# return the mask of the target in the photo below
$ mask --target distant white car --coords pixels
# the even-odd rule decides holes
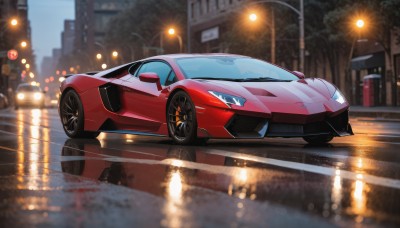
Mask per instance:
[[[15,109],[17,109],[20,107],[32,107],[43,108],[44,106],[45,98],[44,93],[39,86],[33,85],[26,83],[19,85],[16,90],[15,105]]]

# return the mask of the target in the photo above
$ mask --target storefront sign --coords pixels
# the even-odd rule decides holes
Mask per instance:
[[[202,31],[201,38],[201,42],[204,43],[209,41],[214,40],[219,38],[219,27],[213,27],[213,28]]]

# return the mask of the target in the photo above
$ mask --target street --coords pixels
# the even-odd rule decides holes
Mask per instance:
[[[11,108],[0,111],[0,227],[14,226],[103,227],[131,226],[138,227],[304,227],[350,227],[355,226],[400,227],[400,121],[368,118],[352,118],[351,122],[355,135],[350,137],[336,138],[328,145],[310,146],[300,139],[267,138],[263,140],[210,140],[205,146],[176,146],[167,138],[102,133],[96,140],[70,139],[64,133],[56,109],[22,109],[15,111]]]

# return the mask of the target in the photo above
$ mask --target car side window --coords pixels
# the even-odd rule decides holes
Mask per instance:
[[[151,62],[145,63],[141,66],[139,70],[136,74],[137,78],[141,73],[149,72],[158,73],[156,74],[160,77],[160,81],[161,85],[165,85],[168,77],[170,74],[172,70],[170,66],[164,62],[154,61],[155,62]]]
[[[176,82],[177,82],[177,78],[176,75],[173,70],[172,70],[168,77],[166,82],[165,85],[166,86],[170,85]]]

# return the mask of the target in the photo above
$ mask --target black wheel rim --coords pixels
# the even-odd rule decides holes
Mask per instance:
[[[169,105],[168,116],[168,122],[172,135],[178,139],[183,140],[190,136],[194,126],[194,111],[192,107],[191,103],[186,96],[175,96]]]
[[[71,94],[70,94],[66,97],[65,98],[63,104],[62,102],[60,113],[61,111],[62,120],[64,129],[70,134],[74,134],[76,131],[78,127],[78,121],[80,113],[79,111],[78,102],[77,98],[75,97]]]

